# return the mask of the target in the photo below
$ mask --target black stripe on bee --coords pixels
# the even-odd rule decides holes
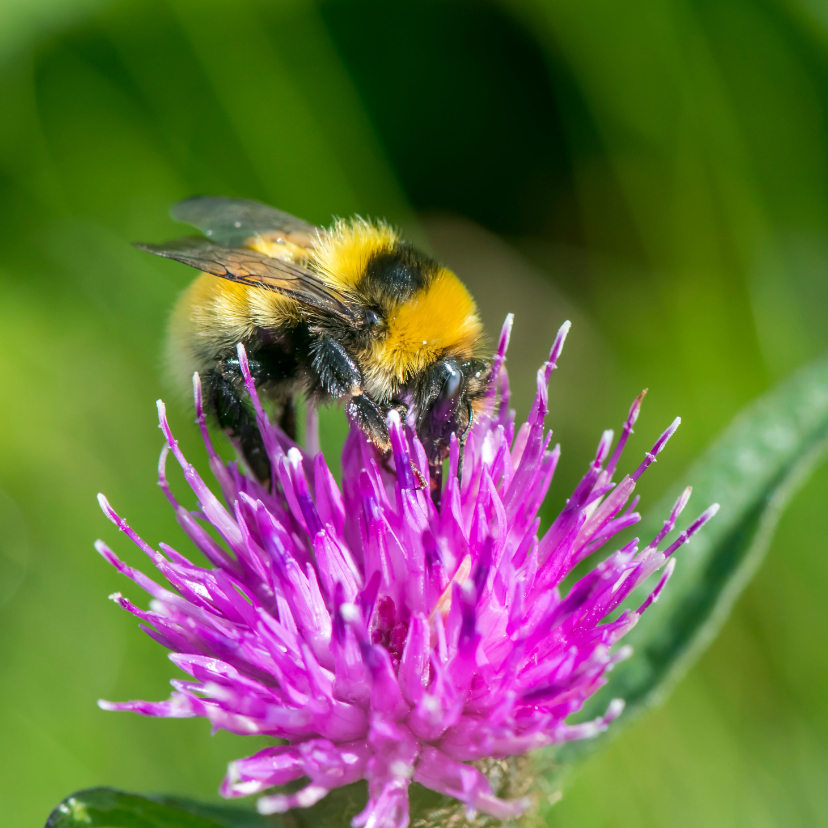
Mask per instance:
[[[427,287],[440,267],[435,262],[404,243],[398,243],[394,247],[375,252],[368,261],[363,278],[364,290],[373,295],[379,294],[389,301],[396,303],[404,302]]]

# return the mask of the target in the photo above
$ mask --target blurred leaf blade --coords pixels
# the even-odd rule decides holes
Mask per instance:
[[[52,812],[44,828],[286,828],[326,828],[340,828],[350,825],[352,818],[364,808],[367,796],[365,785],[359,782],[335,790],[310,808],[293,810],[287,814],[260,815],[254,810],[221,804],[210,804],[173,796],[146,796],[105,787],[97,787],[83,790],[65,798]],[[445,802],[444,798],[416,786],[411,799],[412,812],[418,813]]]
[[[147,797],[104,787],[98,787],[78,792],[66,798],[51,814],[45,828],[146,828],[266,828],[280,825],[281,821],[263,817],[252,811],[231,807],[206,805],[183,799],[167,797]]]
[[[823,357],[795,374],[742,411],[682,479],[693,484],[691,516],[715,501],[722,505],[718,516],[678,554],[678,567],[658,603],[650,608],[642,621],[624,640],[634,648],[634,656],[614,669],[607,687],[591,699],[585,716],[599,716],[613,696],[623,698],[627,703],[621,721],[628,723],[647,708],[661,701],[716,635],[735,602],[762,561],[784,508],[828,450],[828,357]],[[618,732],[620,722],[598,737],[541,753],[541,768],[551,759],[557,771],[593,751]],[[655,535],[682,488],[678,486],[661,500],[640,532],[644,541]],[[630,603],[635,607],[647,591],[641,588]]]

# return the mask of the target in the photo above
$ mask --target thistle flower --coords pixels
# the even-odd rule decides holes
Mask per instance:
[[[411,781],[460,800],[468,809],[503,819],[518,815],[528,803],[497,798],[474,761],[519,755],[535,748],[594,736],[620,714],[624,703],[615,699],[601,718],[581,724],[568,723],[630,648],[612,649],[664,588],[674,566],[673,553],[717,511],[712,506],[663,550],[659,549],[689,499],[687,489],[657,535],[641,549],[633,539],[563,592],[562,583],[572,569],[638,520],[634,487],[678,427],[678,418],[661,436],[634,472],[613,483],[619,460],[639,413],[643,393],[634,401],[614,451],[612,431],[604,432],[591,466],[551,526],[541,535],[538,515],[561,453],[544,427],[548,385],[570,325],[563,325],[537,378],[537,393],[527,421],[516,430],[504,362],[512,320],[508,317],[500,338],[487,407],[467,436],[462,482],[457,475],[461,446],[451,441],[447,480],[439,510],[418,483],[411,464],[428,476],[427,457],[412,431],[392,411],[388,419],[393,458],[382,459],[359,431],[351,429],[342,456],[342,487],[337,486],[312,432],[304,452],[269,422],[259,400],[241,347],[240,363],[273,469],[271,492],[217,456],[207,434],[198,378],[194,378],[197,416],[222,499],[216,496],[179,450],[159,401],[160,425],[166,440],[159,467],[159,482],[186,534],[212,566],[204,569],[165,544],[151,549],[100,496],[104,513],[148,555],[172,591],[125,564],[100,540],[96,548],[109,562],[153,596],[147,611],[118,594],[111,597],[142,621],[142,629],[170,651],[170,659],[191,678],[171,681],[175,691],[167,702],[99,702],[103,708],[164,717],[206,717],[215,729],[275,737],[280,743],[232,763],[220,791],[226,797],[247,796],[307,777],[305,788],[260,797],[258,811],[268,814],[313,805],[334,788],[367,779],[369,801],[352,825],[406,827]],[[172,451],[200,505],[193,513],[177,502],[166,481],[165,460]],[[614,613],[630,594],[661,568],[662,577],[638,609]]]

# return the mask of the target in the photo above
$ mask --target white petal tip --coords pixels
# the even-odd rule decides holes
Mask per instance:
[[[358,621],[361,616],[358,607],[352,603],[341,603],[339,609],[340,613],[343,619],[347,622],[353,623]]]
[[[270,797],[266,799],[261,799],[257,801],[256,809],[258,813],[265,816],[280,813],[284,813],[286,809],[281,803],[274,803]]]
[[[625,699],[617,698],[611,701],[604,718],[607,719],[615,719],[622,713],[625,707]]]

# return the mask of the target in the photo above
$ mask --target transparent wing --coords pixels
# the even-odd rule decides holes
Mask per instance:
[[[311,248],[317,239],[317,227],[303,220],[258,201],[217,196],[198,196],[181,201],[171,208],[170,214],[173,219],[197,228],[216,244],[232,248],[248,246],[250,240],[258,236],[274,242],[278,237],[304,248]]]
[[[136,247],[147,252],[184,263],[199,270],[228,280],[278,292],[325,313],[332,314],[350,323],[358,321],[356,315],[349,307],[345,297],[333,290],[310,271],[292,262],[269,257],[252,249],[223,247],[201,237],[186,237],[158,245],[137,243]]]

